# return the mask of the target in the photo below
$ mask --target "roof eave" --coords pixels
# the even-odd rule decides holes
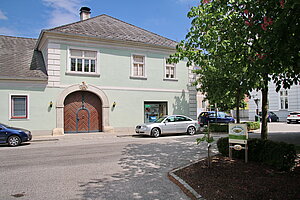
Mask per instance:
[[[44,78],[30,77],[24,77],[26,78],[20,77],[14,77],[4,76],[0,76],[0,80],[5,80],[20,81],[34,81],[43,82],[47,82],[48,80],[48,78]]]
[[[34,49],[37,50],[38,50],[38,49],[40,45],[40,43],[42,39],[44,34],[45,34],[46,30],[44,29],[42,29],[40,33],[37,41]]]

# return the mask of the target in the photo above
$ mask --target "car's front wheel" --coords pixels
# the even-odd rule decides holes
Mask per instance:
[[[189,128],[188,126],[187,133],[187,134],[192,135],[193,135],[197,132],[196,131],[195,127],[191,126]]]
[[[157,128],[153,128],[151,131],[151,135],[156,138],[160,136],[160,130]]]
[[[14,136],[10,136],[8,139],[8,145],[12,147],[14,147],[20,145],[21,141],[21,138],[19,136],[13,135]]]

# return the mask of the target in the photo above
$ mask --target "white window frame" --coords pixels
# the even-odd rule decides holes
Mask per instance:
[[[131,71],[130,78],[137,79],[147,79],[146,70],[146,58],[147,58],[145,54],[141,54],[133,53],[131,55]],[[134,64],[135,64],[134,60],[134,56],[140,56],[144,57],[144,63],[142,63],[143,64],[143,76],[135,75],[134,74]],[[140,63],[138,63],[136,64],[142,64]]]
[[[279,110],[288,110],[289,108],[289,104],[288,93],[289,93],[287,89],[281,89],[279,92]],[[282,108],[281,100],[283,99],[284,103],[285,106],[286,104],[286,100],[287,102],[287,108],[283,107],[285,108]],[[283,95],[280,94],[283,93]]]
[[[177,67],[175,63],[171,64],[167,63],[167,58],[165,58],[164,61],[164,80],[169,81],[178,81],[177,76]],[[167,77],[167,67],[173,67],[174,69],[174,76],[173,78],[169,77]]]
[[[29,95],[27,94],[21,94],[17,93],[19,94],[9,94],[9,120],[26,120],[30,119],[30,102]],[[18,97],[16,96],[22,97],[26,97],[26,108],[27,114],[26,112],[26,117],[15,117],[13,116],[13,112],[12,108],[13,110],[12,99],[14,97]]]
[[[69,46],[67,50],[67,64],[66,75],[71,75],[88,76],[100,76],[100,52],[98,49],[90,48],[86,48]],[[95,72],[84,72],[84,60],[85,62],[84,56],[82,57],[72,57],[71,54],[71,50],[87,51],[91,51],[96,52],[95,68]],[[82,71],[71,71],[71,58],[77,58],[82,59]],[[92,59],[86,59],[89,60],[89,64],[90,64]]]

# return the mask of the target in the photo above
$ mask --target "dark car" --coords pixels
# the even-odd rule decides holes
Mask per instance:
[[[270,111],[268,113],[268,121],[271,122],[279,122],[279,118],[274,112]],[[262,121],[262,112],[259,112],[260,121]]]
[[[24,142],[30,141],[32,138],[31,132],[27,130],[24,129],[11,127],[7,125],[3,124],[0,123],[0,143],[4,144],[6,143],[10,146],[17,146]]]
[[[235,119],[229,115],[224,112],[206,111],[208,112],[201,112],[198,118],[198,122],[200,126],[203,126],[208,124],[208,122],[211,123],[234,123],[235,121]],[[217,112],[217,117],[216,115]]]

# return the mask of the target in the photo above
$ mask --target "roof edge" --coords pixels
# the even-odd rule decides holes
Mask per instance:
[[[6,80],[21,81],[32,81],[47,82],[48,80],[48,78],[41,78],[29,77],[27,78],[17,77],[1,76],[0,75],[0,80]]]
[[[106,14],[100,14],[102,15],[98,15],[82,21],[82,20],[67,24],[59,26],[49,29],[45,29],[45,31],[50,32],[55,32],[54,30],[58,28],[62,28],[67,26],[77,24],[79,23],[88,21],[102,16],[106,16],[118,21],[134,27],[142,30],[155,35],[171,41],[178,44],[180,42],[178,42],[174,40],[163,36],[158,34],[145,29],[140,27],[124,21],[119,19]]]
[[[38,50],[39,45],[42,39],[46,29],[42,29],[37,40],[36,44],[34,48],[34,50]]]

